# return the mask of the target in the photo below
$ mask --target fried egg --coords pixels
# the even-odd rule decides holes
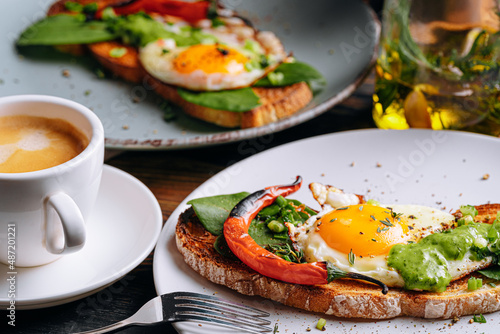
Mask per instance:
[[[377,204],[362,203],[360,198],[353,194],[346,194],[336,188],[324,186],[320,184],[315,184],[310,186],[314,196],[324,208],[319,214],[308,219],[303,225],[296,227],[289,224],[289,233],[296,246],[303,251],[307,262],[329,261],[342,270],[366,275],[381,281],[391,287],[404,287],[404,281],[397,271],[387,265],[387,257],[392,246],[402,243],[418,242],[422,238],[432,233],[450,228],[455,222],[454,216],[434,208],[419,205]],[[463,263],[458,263],[450,266],[450,271],[453,275],[454,270],[463,275],[460,269],[453,269],[463,267]]]
[[[140,49],[139,54],[140,61],[147,72],[162,82],[198,91],[214,91],[247,87],[266,75],[287,57],[277,36],[270,32],[257,32],[253,29],[243,24],[241,20],[234,18],[224,25],[216,28],[209,26],[203,21],[198,23],[201,34],[211,37],[204,39],[202,43],[188,46],[178,46],[174,39],[161,39],[150,43]],[[178,24],[168,27],[172,32],[181,31],[182,27]]]

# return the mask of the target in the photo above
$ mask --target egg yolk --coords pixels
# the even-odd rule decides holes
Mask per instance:
[[[216,73],[224,73],[235,74],[243,71],[245,67],[244,66],[249,60],[246,56],[234,49],[226,46],[217,44],[213,45],[208,45],[200,44],[192,46],[180,53],[174,61],[174,66],[175,70],[181,73],[190,73],[196,70],[201,70],[207,74]]]
[[[409,239],[407,223],[396,213],[387,208],[365,204],[359,204],[337,209],[323,216],[318,227],[320,235],[328,246],[346,254],[353,252],[355,256],[360,256],[364,257],[372,255],[380,255],[387,254],[393,245],[406,242]]]

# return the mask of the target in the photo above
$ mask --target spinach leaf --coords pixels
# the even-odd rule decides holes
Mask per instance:
[[[308,64],[300,62],[294,62],[292,63],[282,63],[272,72],[266,77],[261,79],[253,85],[257,87],[279,87],[291,85],[300,82],[306,82],[311,86],[315,87],[324,86],[327,82],[320,72]]]
[[[495,265],[485,269],[479,270],[478,272],[487,277],[492,279],[499,280],[500,282],[500,267],[499,265]]]
[[[223,230],[224,223],[233,207],[242,199],[250,194],[246,192],[242,192],[234,194],[213,196],[211,197],[205,197],[191,200],[187,204],[191,204],[200,221],[207,231],[215,235],[221,235]]]
[[[177,90],[180,96],[185,100],[191,103],[218,110],[224,110],[236,112],[245,112],[257,107],[260,105],[259,98],[253,91],[251,88],[247,87],[247,88],[219,91],[197,92],[179,88]]]
[[[17,46],[41,45],[85,44],[111,40],[116,38],[115,34],[107,29],[107,23],[96,21],[85,22],[85,15],[58,15],[45,18],[28,27],[21,35],[17,42]]]
[[[238,258],[231,250],[228,245],[224,236],[224,234],[222,234],[217,237],[215,242],[214,245],[215,250],[221,255],[225,257],[229,258],[233,260],[238,260]]]
[[[276,233],[273,232],[267,227],[267,223],[264,221],[254,219],[251,224],[249,228],[249,235],[254,239],[256,243],[262,247],[265,247],[271,245],[277,245],[287,243],[291,243],[291,242],[286,232],[280,234],[278,239]]]

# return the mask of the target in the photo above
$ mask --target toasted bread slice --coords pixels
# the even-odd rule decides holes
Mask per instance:
[[[305,107],[313,98],[311,90],[305,82],[298,83],[290,86],[274,88],[267,88],[257,87],[252,89],[260,99],[261,105],[249,111],[243,112],[235,112],[224,110],[218,110],[194,104],[186,101],[179,96],[176,87],[162,82],[148,74],[142,66],[140,62],[137,49],[123,44],[117,41],[110,41],[91,44],[87,46],[90,53],[101,65],[112,72],[115,76],[133,83],[147,85],[148,89],[152,87],[155,92],[167,100],[181,107],[185,112],[191,116],[219,126],[231,128],[249,128],[262,126],[290,116]],[[69,0],[59,0],[51,6],[47,15],[54,15],[68,12],[63,4]],[[124,56],[116,58],[110,56],[110,51],[118,47],[123,47],[128,50]],[[120,3],[121,0],[97,0],[100,9],[115,3]],[[96,1],[88,0],[78,0],[79,3],[86,4]],[[74,53],[81,50],[74,48],[64,48]]]
[[[500,286],[488,285],[493,281],[478,273],[472,273],[451,283],[445,292],[437,293],[409,291],[392,287],[386,296],[382,294],[379,287],[371,284],[349,279],[338,279],[326,285],[298,285],[275,280],[261,275],[238,260],[234,260],[220,255],[213,247],[216,237],[204,229],[193,210],[190,208],[180,215],[176,230],[176,244],[186,263],[202,276],[215,283],[223,285],[246,295],[256,295],[276,301],[286,305],[310,311],[323,313],[340,317],[351,318],[385,319],[404,315],[425,318],[451,318],[466,315],[494,312],[500,309]],[[499,204],[478,206],[479,218],[494,217],[500,206]],[[483,287],[474,291],[467,291],[467,282],[470,277],[482,277]]]

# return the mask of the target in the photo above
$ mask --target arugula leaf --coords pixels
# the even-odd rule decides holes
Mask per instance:
[[[272,72],[266,77],[261,79],[253,85],[257,87],[279,87],[291,85],[300,82],[306,82],[315,89],[326,84],[326,80],[321,73],[311,66],[302,62],[294,62],[292,63],[282,63]]]
[[[205,197],[191,200],[187,204],[191,204],[200,221],[207,231],[215,235],[222,235],[223,227],[225,221],[229,215],[230,212],[236,204],[250,194],[247,192],[241,192],[235,194],[214,196],[210,197]]]
[[[250,87],[231,90],[218,91],[196,92],[184,89],[179,87],[177,90],[180,96],[185,100],[191,103],[218,110],[224,110],[236,112],[245,112],[257,107],[260,105],[259,98]]]
[[[478,272],[487,277],[492,279],[499,280],[500,282],[500,267],[499,265],[495,265],[485,269],[479,270]]]
[[[97,21],[85,22],[85,15],[62,15],[51,16],[43,19],[28,27],[21,35],[17,42],[17,46],[41,45],[84,44],[112,40],[117,37],[114,33],[109,31],[106,23]]]

